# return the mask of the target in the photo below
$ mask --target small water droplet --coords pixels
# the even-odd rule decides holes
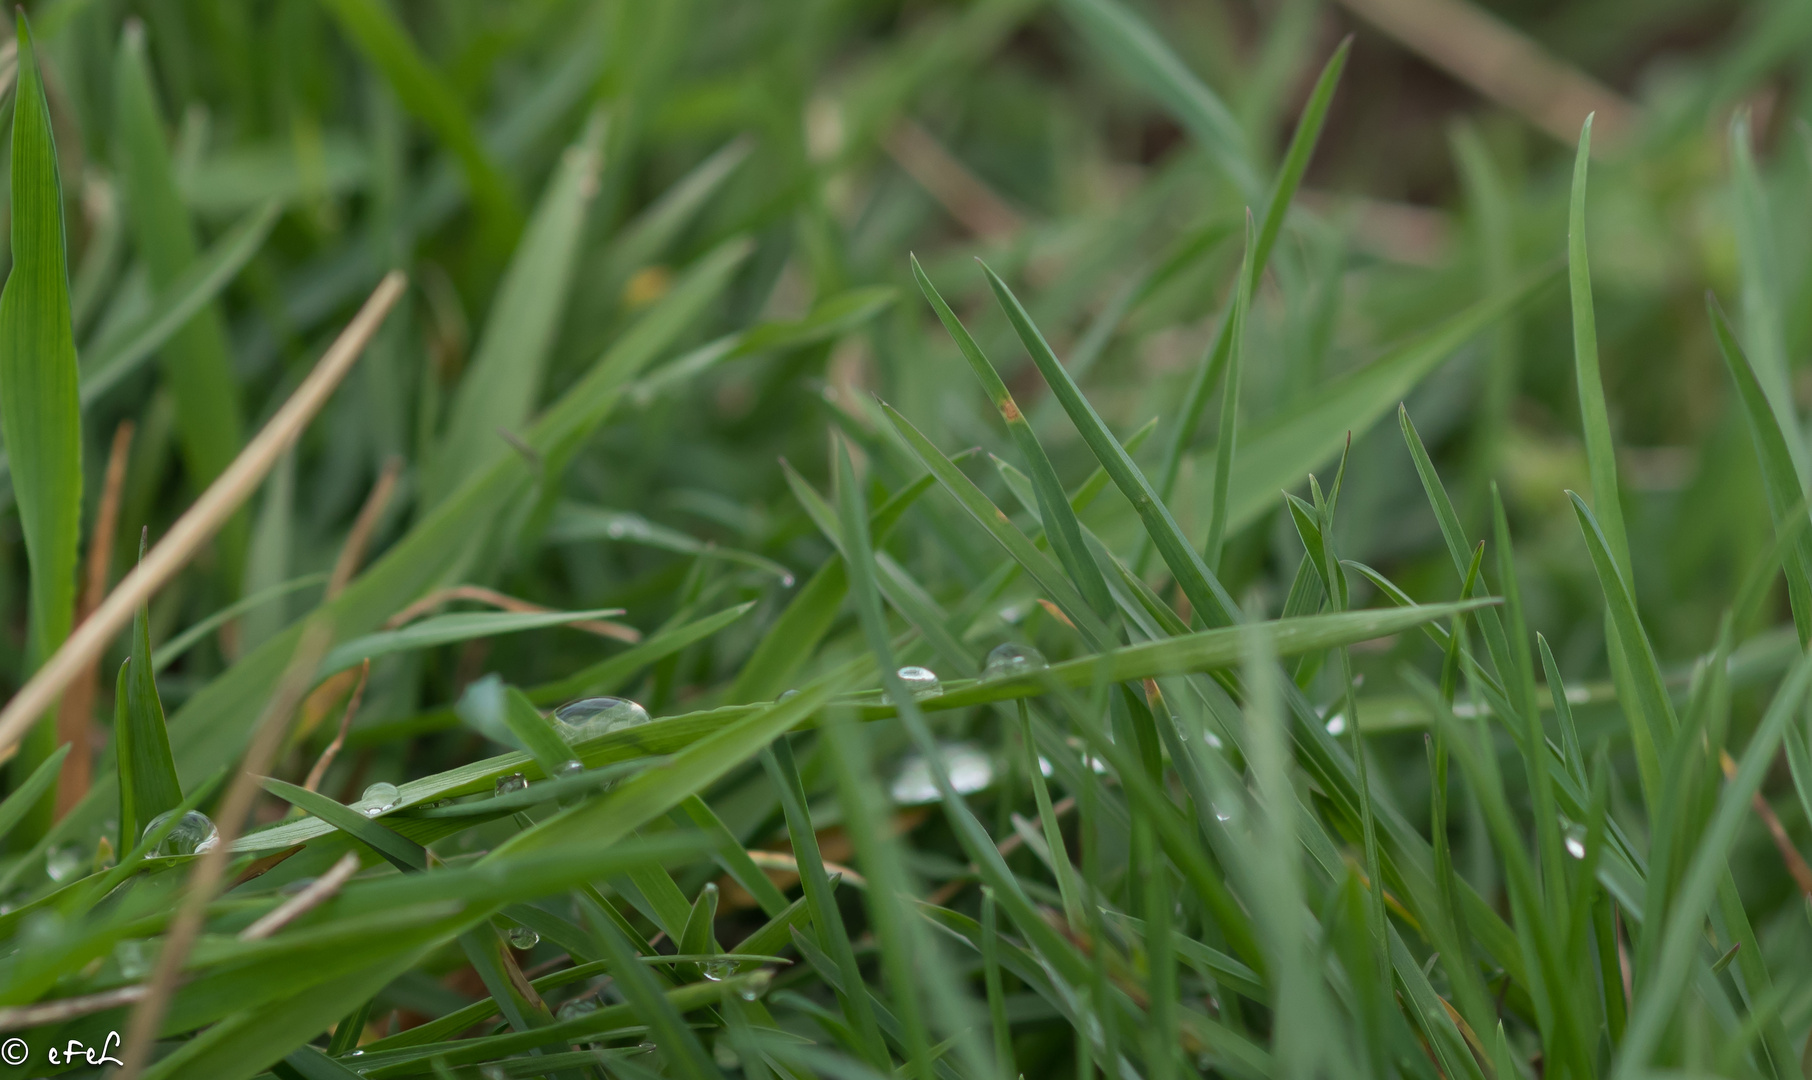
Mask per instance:
[[[218,841],[218,832],[213,822],[199,811],[191,810],[183,813],[181,818],[167,836],[153,848],[150,854],[155,857],[201,854],[211,849]],[[156,816],[146,827],[143,835],[148,836],[162,827],[177,812],[172,810]]]
[[[46,856],[46,872],[53,882],[61,883],[82,876],[89,863],[83,848],[79,845],[68,845],[52,849]]]
[[[557,1019],[564,1021],[572,1020],[589,1013],[596,1011],[599,1007],[597,1000],[591,997],[584,997],[571,1000],[561,1005],[557,1013]]]
[[[762,970],[753,973],[747,978],[739,992],[739,996],[743,1001],[753,1002],[766,990],[773,977],[773,970]]]
[[[653,1052],[658,1049],[657,1044],[651,1041],[645,1041],[637,1045],[636,1050],[640,1052]]]
[[[520,925],[514,925],[508,930],[506,935],[509,943],[512,948],[525,951],[533,948],[540,943],[540,935],[534,930],[528,927]]]
[[[1341,735],[1348,729],[1344,713],[1337,713],[1326,721],[1325,728],[1330,735]]]
[[[796,583],[795,578],[790,572],[781,576],[780,583],[783,588],[792,588]]]
[[[129,980],[139,980],[149,974],[152,968],[156,953],[156,943],[146,939],[124,939],[117,944],[114,951],[122,977]]]
[[[1576,823],[1564,823],[1565,835],[1564,844],[1567,851],[1573,858],[1583,860],[1586,853],[1585,845],[1586,831],[1584,827]]]
[[[738,969],[738,964],[735,960],[725,959],[715,959],[705,962],[702,969],[704,977],[709,981],[720,982],[735,975]]]
[[[1204,741],[1212,748],[1218,750],[1223,749],[1224,745],[1223,741],[1212,731],[1206,731],[1204,734]]]
[[[347,1056],[351,1057],[362,1056],[366,1053],[363,1049],[355,1048],[347,1052]]]
[[[1041,775],[1046,778],[1051,778],[1054,774],[1054,770],[1050,761],[1041,754],[1038,758],[1038,765]]]
[[[993,782],[994,772],[992,760],[984,750],[970,743],[950,743],[940,747],[939,752],[953,790],[958,794],[969,794],[986,788]],[[929,761],[923,755],[913,754],[905,758],[889,789],[890,795],[896,805],[916,805],[939,801],[939,793]]]
[[[1221,808],[1218,804],[1213,804],[1213,812],[1216,819],[1221,822],[1228,822],[1233,820],[1233,815]]]
[[[400,793],[396,785],[381,781],[372,784],[366,788],[360,800],[363,812],[368,817],[375,817],[395,807],[400,800]]]
[[[508,1072],[500,1065],[490,1064],[480,1067],[480,1076],[485,1080],[509,1080]]]
[[[555,768],[555,777],[562,778],[577,776],[585,772],[585,767],[582,761],[574,759],[562,763]]]
[[[1005,677],[1046,668],[1048,664],[1043,655],[1031,646],[1009,642],[995,647],[987,656],[981,678],[986,679]]]
[[[936,696],[942,692],[938,676],[928,668],[917,666],[907,666],[899,668],[896,675],[904,683],[907,690],[916,700]]]
[[[777,700],[783,702],[790,700],[799,696],[802,692],[796,688],[786,690],[781,693]]]
[[[607,696],[581,699],[564,705],[555,711],[552,717],[553,727],[570,746],[611,732],[649,723],[651,718],[641,705],[628,699]]]
[[[523,790],[527,787],[527,781],[525,775],[519,772],[505,775],[498,778],[494,786],[494,794],[500,796]]]
[[[607,527],[607,533],[611,538],[616,539],[623,537],[626,532],[626,528],[620,521],[612,521]]]

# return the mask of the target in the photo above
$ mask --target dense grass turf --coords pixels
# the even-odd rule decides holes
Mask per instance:
[[[1812,351],[1812,21],[1802,3],[1406,0],[914,0],[531,0],[59,0],[22,13],[4,61],[9,254],[0,310],[0,558],[0,751],[0,1074],[171,1077],[1139,1078],[1509,1080],[1714,1076],[1799,1080],[1811,1065],[1812,563],[1805,357]]]

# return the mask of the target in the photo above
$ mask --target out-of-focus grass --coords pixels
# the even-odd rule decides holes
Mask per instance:
[[[0,1027],[43,1050],[137,1030],[127,1071],[164,1077],[1127,1076],[1522,1078],[1708,1074],[1799,1080],[1808,1054],[1812,806],[1805,643],[1812,628],[1805,361],[1812,348],[1812,16],[1797,2],[918,0],[912,3],[65,0],[32,7],[5,62],[10,246],[0,317],[0,421],[9,480],[0,543],[0,681],[22,686],[89,611],[273,417],[388,270],[410,287],[304,437],[93,667],[56,684],[65,705],[14,730],[0,826]],[[256,731],[271,732],[269,776],[239,776]],[[213,818],[263,784],[246,822]]]

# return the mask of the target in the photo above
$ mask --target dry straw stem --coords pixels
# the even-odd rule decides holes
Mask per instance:
[[[1637,119],[1637,108],[1614,91],[1548,53],[1541,46],[1503,22],[1463,0],[1340,0],[1342,5],[1406,47],[1490,99],[1523,116],[1540,129],[1567,145],[1574,145],[1583,117],[1596,112],[1601,151],[1631,131]]]
[[[398,270],[386,276],[292,396],[158,544],[0,712],[0,752],[11,749],[87,665],[96,662],[117,633],[129,623],[138,607],[169,582],[245,501],[328,400],[405,288],[406,277]]]
[[[361,860],[357,852],[348,852],[325,873],[294,896],[244,929],[238,936],[241,941],[255,941],[271,936],[296,919],[333,896],[360,868]]]
[[[309,791],[317,791],[322,779],[343,745],[351,722],[359,709],[368,681],[371,660],[367,657],[356,671],[357,682],[347,703],[336,735],[324,750],[306,777],[304,788]],[[354,670],[342,674],[353,675]]]
[[[883,145],[890,157],[953,217],[978,238],[989,240],[1005,239],[1018,232],[1024,225],[1023,217],[945,148],[923,127],[908,119],[895,124],[883,138]]]
[[[483,603],[505,611],[527,614],[548,613],[555,609],[513,597],[483,586],[464,584],[439,589],[410,604],[389,618],[385,624],[385,629],[396,629],[425,615],[454,600],[468,600]],[[568,624],[570,628],[632,644],[641,641],[641,633],[632,626],[600,620],[581,620]]]
[[[129,449],[136,425],[126,419],[117,426],[111,445],[103,488],[88,550],[87,575],[76,618],[78,624],[89,617],[105,596],[112,562]],[[85,797],[91,785],[92,761],[89,744],[93,706],[98,690],[98,659],[85,666],[59,704],[57,719],[57,741],[73,746],[64,763],[57,789],[56,815],[59,819]]]

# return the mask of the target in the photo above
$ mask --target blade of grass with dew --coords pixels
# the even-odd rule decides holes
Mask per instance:
[[[178,806],[184,799],[166,728],[165,714],[156,683],[150,643],[148,605],[141,605],[133,624],[130,655],[118,674],[115,703],[114,749],[119,797],[119,851],[131,851],[152,819]]]
[[[538,705],[558,704],[574,698],[612,693],[626,685],[636,672],[663,658],[710,637],[744,617],[755,607],[756,602],[750,601],[693,621],[659,631],[621,653],[581,669],[565,679],[531,688],[528,692],[530,700]]]
[[[12,465],[12,486],[29,566],[27,672],[45,662],[70,634],[74,615],[82,502],[81,428],[76,354],[71,323],[61,184],[50,114],[33,41],[22,10],[16,23],[17,56],[11,146],[11,269],[0,297],[0,428]],[[15,783],[22,783],[55,751],[55,715],[46,714],[22,741],[12,767]],[[54,788],[18,825],[19,837],[29,843],[44,835],[51,825]]]
[[[121,39],[113,74],[114,113],[122,189],[134,237],[134,245],[154,292],[165,293],[178,285],[198,260],[199,246],[177,186],[174,168],[165,140],[162,114],[149,73],[142,25],[129,23]],[[162,375],[175,400],[178,433],[189,483],[197,492],[212,482],[236,456],[244,439],[244,423],[233,377],[224,322],[216,305],[204,305],[159,348]],[[245,563],[249,521],[243,512],[224,526],[220,535],[221,571],[230,587],[237,585]]]

